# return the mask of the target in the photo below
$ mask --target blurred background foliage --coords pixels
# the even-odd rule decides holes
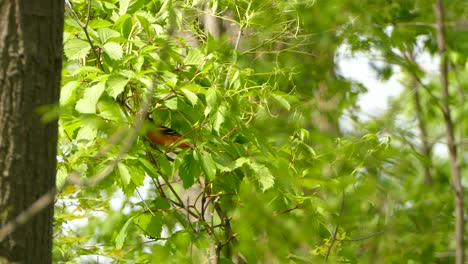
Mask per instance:
[[[323,262],[366,263],[454,263],[454,207],[450,167],[444,144],[446,133],[438,101],[441,97],[439,76],[422,58],[438,59],[434,16],[431,3],[419,0],[327,1],[318,0],[266,1],[190,0],[71,0],[67,3],[64,39],[64,63],[60,123],[58,185],[62,190],[56,203],[54,256],[57,263],[319,263]],[[468,1],[445,1],[451,107],[465,187],[467,167],[464,161],[467,131],[465,102],[468,47]],[[400,95],[390,99],[388,110],[378,114],[361,112],[358,100],[370,87],[346,77],[339,66],[340,49],[353,56],[369,55],[377,77],[384,81],[396,76],[404,88]],[[147,97],[152,99],[148,111],[155,123],[170,127],[182,134],[193,148],[182,150],[151,145],[144,137],[145,129],[155,125],[148,121],[138,128],[139,138],[132,140],[130,134]],[[74,173],[84,182],[109,169],[113,172],[93,186],[65,184],[67,175]]]

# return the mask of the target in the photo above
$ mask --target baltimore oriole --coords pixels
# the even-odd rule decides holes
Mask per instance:
[[[173,144],[179,148],[185,148],[190,147],[189,143],[187,142],[181,142],[182,137],[180,134],[173,130],[167,127],[163,126],[159,126],[157,127],[146,134],[146,138],[153,143],[159,145],[166,147],[170,146]]]

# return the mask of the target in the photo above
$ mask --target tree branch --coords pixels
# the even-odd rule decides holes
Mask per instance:
[[[329,246],[325,257],[325,261],[328,261],[329,256],[334,245],[334,244],[337,240],[337,236],[340,225],[342,214],[343,216],[345,197],[345,193],[343,189],[342,195],[342,199],[340,208],[340,212],[338,222],[335,228],[331,241]]]
[[[421,102],[419,90],[420,89],[417,85],[413,77],[413,98],[416,111],[416,116],[418,124],[421,143],[421,150],[423,155],[425,159],[422,163],[424,174],[425,184],[429,186],[432,182],[431,168],[430,163],[431,165],[431,156],[432,150],[428,141],[428,133],[426,125],[424,118],[424,114]]]
[[[4,240],[7,236],[14,232],[17,228],[26,223],[32,218],[39,213],[50,204],[54,201],[55,195],[55,187],[46,193],[37,200],[32,204],[25,210],[19,214],[16,218],[9,222],[4,225],[0,230],[0,242]]]
[[[65,2],[65,4],[66,8],[71,17],[76,21],[78,25],[82,28],[94,54],[95,54],[97,63],[99,68],[103,69],[100,59],[100,55],[97,51],[89,35],[88,30],[88,26],[90,15],[91,5],[91,1],[93,0],[88,0],[87,15],[85,24],[82,23],[77,16],[73,10],[72,7],[71,3],[67,0]]]

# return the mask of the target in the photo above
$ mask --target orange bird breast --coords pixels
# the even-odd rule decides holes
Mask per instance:
[[[175,131],[169,128],[160,126],[162,127],[158,127],[150,132],[146,134],[147,139],[153,143],[159,145],[167,147],[174,143],[181,140],[182,136]],[[177,146],[180,148],[186,148],[191,146],[186,142],[182,142]]]

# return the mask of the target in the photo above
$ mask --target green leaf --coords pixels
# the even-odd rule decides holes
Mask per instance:
[[[163,105],[169,109],[172,110],[178,110],[179,99],[177,97],[174,97],[164,100]]]
[[[76,137],[76,140],[79,141],[83,141],[83,140],[87,142],[92,141],[95,139],[98,133],[98,129],[94,126],[91,124],[86,124],[82,126],[81,127]]]
[[[234,87],[232,88],[236,90],[240,89],[241,83],[240,75],[240,71],[238,70],[232,70],[235,72],[232,75],[231,79],[229,81],[230,84],[229,87]]]
[[[152,208],[155,207],[157,209],[169,209],[172,207],[167,199],[160,196],[158,196],[153,200],[151,204]]]
[[[207,177],[211,180],[214,180],[215,178],[217,169],[216,168],[216,164],[211,155],[211,154],[205,151],[201,151],[201,156],[200,154],[202,166],[203,171]]]
[[[97,108],[99,112],[99,116],[105,119],[114,121],[120,123],[118,124],[122,124],[126,122],[126,117],[121,108],[115,101],[108,97],[105,97],[100,99],[97,105]]]
[[[76,29],[80,30],[82,29],[80,25],[75,19],[71,19],[71,18],[69,19],[65,19],[65,26],[70,26]]]
[[[131,13],[132,14],[136,12],[141,10],[146,3],[148,3],[148,1],[146,0],[132,0],[130,5],[127,11],[127,13]]]
[[[64,166],[59,166],[57,171],[56,180],[56,188],[59,190],[65,185],[67,177],[68,177],[68,172],[66,167]]]
[[[83,67],[79,67],[72,71],[71,70],[71,75],[75,75],[82,74],[80,75],[95,74],[100,74],[104,72],[100,69],[96,67],[86,66],[81,66]]]
[[[78,101],[75,108],[78,112],[86,114],[92,114],[96,113],[96,105],[105,88],[105,83],[103,82],[98,82],[98,83],[87,88],[84,94],[83,98]]]
[[[258,177],[258,181],[263,192],[274,186],[274,177],[266,166],[251,161],[250,165],[251,167],[255,172]]]
[[[217,106],[219,99],[217,93],[216,88],[210,87],[207,92],[206,94],[206,98],[207,106],[214,108],[216,106]]]
[[[115,22],[114,25],[114,29],[115,29],[122,33],[123,37],[128,38],[130,33],[132,29],[132,26],[131,15],[127,14],[123,14],[125,15],[121,15]]]
[[[115,37],[119,37],[120,35],[120,33],[114,30],[107,28],[101,28],[97,30],[97,33],[101,42],[102,43],[106,43],[108,39]]]
[[[167,71],[164,71],[160,76],[165,83],[166,84],[171,87],[174,88],[177,83],[179,77],[175,74],[171,72]]]
[[[133,65],[134,69],[138,72],[141,72],[143,65],[145,61],[145,57],[143,56],[139,56],[138,58],[137,56],[137,60]]]
[[[149,88],[153,87],[153,81],[152,79],[145,76],[139,76],[135,77],[137,78],[139,83],[143,84],[145,87]]]
[[[178,231],[173,234],[171,238],[171,242],[175,245],[177,249],[185,251],[193,243],[190,235],[189,232],[185,231]],[[234,263],[229,260],[221,258],[219,263],[222,264],[230,264]]]
[[[106,83],[106,92],[115,99],[123,92],[128,82],[128,78],[126,78],[120,75],[119,75],[114,74],[110,75]]]
[[[128,8],[129,6],[130,0],[120,0],[119,3],[120,3],[119,8],[119,15],[121,16],[127,13]]]
[[[76,81],[70,81],[62,87],[60,95],[60,105],[63,106],[64,106],[72,102],[73,101],[76,89],[80,86],[80,82]]]
[[[64,118],[62,118],[63,123],[62,124],[63,128],[68,135],[74,135],[75,131],[79,129],[82,124],[82,122],[80,119],[76,118],[74,118],[67,120]]]
[[[70,59],[68,60],[74,60],[79,59],[86,56],[90,50],[91,48],[90,44],[86,41],[79,39],[71,39],[64,44],[64,51],[65,55]]]
[[[135,217],[134,215],[127,220],[119,232],[115,240],[116,248],[118,249],[122,249],[123,246],[127,235],[129,226],[132,222]]]
[[[193,106],[195,106],[197,104],[198,100],[198,98],[196,94],[189,90],[185,89],[181,89],[182,93],[185,95],[192,105]]]
[[[217,159],[217,166],[220,170],[222,172],[230,172],[245,165],[246,164],[250,164],[250,160],[244,157],[242,157],[232,162],[227,162],[223,160]]]
[[[208,116],[209,113],[218,106],[219,98],[217,93],[216,88],[210,87],[207,91],[205,96],[206,98],[207,107],[206,108],[204,114],[206,116]]]
[[[167,1],[162,1],[162,5],[159,11],[159,14],[169,12],[171,10],[172,6],[172,1],[169,1],[165,0]]]
[[[119,75],[121,75],[129,79],[135,78],[136,75],[134,71],[128,70],[121,70],[119,73]]]
[[[242,167],[245,165],[250,168],[255,172],[255,175],[248,175],[256,180],[259,184],[262,190],[262,191],[266,191],[274,185],[274,177],[269,170],[265,165],[254,162],[245,157],[242,157],[228,164],[221,164],[218,160],[217,165],[221,172],[230,172]]]
[[[97,32],[92,28],[88,27],[87,30],[89,35],[91,39],[91,40],[95,41],[99,40]],[[82,35],[82,39],[85,39],[84,37]],[[86,39],[86,41],[87,39],[86,37]]]
[[[103,50],[111,59],[116,60],[121,60],[123,56],[123,51],[121,45],[115,42],[108,42],[103,45]]]
[[[154,166],[147,160],[143,158],[138,158],[139,162],[143,165],[144,170],[153,178],[159,177],[159,174]]]
[[[114,24],[109,21],[101,19],[96,19],[98,20],[92,20],[89,22],[89,26],[92,28],[96,29],[103,28],[112,27]]]
[[[213,125],[213,129],[218,133],[219,133],[221,126],[221,124],[223,124],[225,120],[226,110],[227,110],[225,106],[223,104],[222,106],[218,108],[218,110],[215,115],[214,118]]]
[[[188,53],[184,61],[184,64],[187,65],[198,65],[204,62],[204,57],[202,53],[199,49],[195,48],[191,48]]]
[[[133,221],[139,228],[141,228],[144,234],[153,238],[159,238],[162,230],[162,217],[161,213],[155,213],[153,214],[149,213],[145,213],[137,216]]]
[[[173,169],[169,161],[165,155],[163,155],[158,159],[158,163],[161,169],[162,175],[164,178],[169,179],[173,174]]]
[[[126,164],[127,168],[128,171],[132,173],[131,174],[129,173],[131,180],[135,187],[137,187],[142,186],[144,181],[145,175],[145,171],[140,167],[134,165],[134,162],[128,162],[130,163]]]
[[[122,163],[118,163],[118,168],[121,180],[124,186],[126,186],[130,183],[131,179],[131,176],[129,172],[127,167]]]
[[[192,152],[187,154],[182,161],[182,162],[179,168],[179,175],[181,178],[183,182],[183,187],[186,189],[193,185],[195,181],[195,179],[199,177],[201,171],[196,154],[193,150]]]
[[[187,85],[184,85],[182,89],[184,90],[188,90],[197,94],[205,94],[206,92],[204,88],[198,84],[191,83]]]
[[[289,102],[284,98],[285,97],[278,94],[271,94],[271,97],[278,103],[287,110],[289,111],[291,107]]]
[[[148,36],[148,38],[153,38],[154,36],[155,30],[152,24],[143,16],[138,15],[136,16],[142,27],[143,27],[144,31]]]
[[[112,9],[110,10],[114,9],[117,9],[117,6],[112,3],[106,1],[102,1],[103,7],[107,9]]]

